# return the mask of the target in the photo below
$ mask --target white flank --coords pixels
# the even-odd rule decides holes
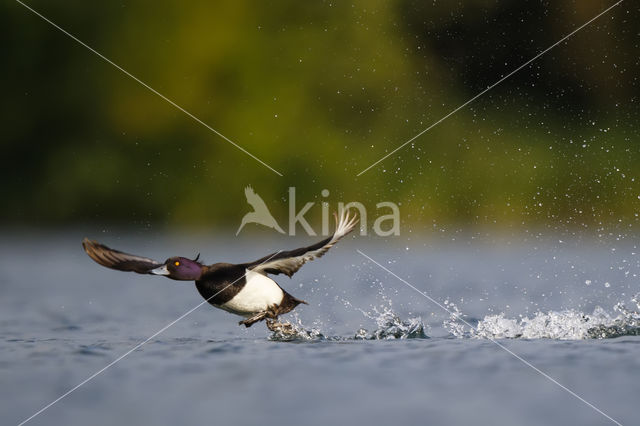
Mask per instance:
[[[278,286],[276,282],[264,275],[250,270],[246,270],[246,283],[240,292],[228,302],[219,307],[223,309],[238,315],[247,316],[263,311],[274,305],[279,305],[282,301],[284,294],[283,290]]]

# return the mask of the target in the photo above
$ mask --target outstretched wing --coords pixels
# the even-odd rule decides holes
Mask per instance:
[[[162,266],[163,264],[151,259],[125,253],[108,247],[95,241],[85,238],[82,243],[84,249],[89,256],[96,262],[103,266],[113,269],[123,271],[130,271],[142,274],[149,274],[152,270]]]
[[[265,204],[261,197],[257,194],[255,192],[251,186],[247,186],[245,189],[245,194],[247,201],[254,209],[257,212],[266,210],[268,213],[268,209]]]
[[[338,222],[336,215],[336,220],[337,224],[335,233],[330,237],[313,245],[289,251],[285,251],[269,255],[250,263],[246,264],[247,269],[264,274],[278,274],[283,273],[290,277],[302,267],[307,262],[313,260],[322,256],[343,237],[353,230],[358,221],[356,216],[352,217],[346,212],[343,211]]]

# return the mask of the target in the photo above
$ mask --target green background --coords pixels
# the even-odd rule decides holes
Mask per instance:
[[[615,229],[636,229],[640,209],[639,64],[639,5],[629,1],[617,7],[363,175],[359,172],[611,5],[603,1],[468,1],[464,2],[382,1],[329,2],[201,1],[48,2],[32,0],[29,5],[283,174],[279,177],[17,3],[5,2],[0,6],[2,154],[3,205],[0,214],[5,225],[52,226],[116,224],[137,227],[235,227],[249,209],[242,189],[251,184],[284,227],[288,216],[287,187],[296,186],[299,201],[319,201],[322,188],[330,190],[329,203],[360,201],[374,213],[377,202],[390,201],[400,204],[404,231],[429,231],[441,227],[516,229],[543,227],[558,231],[601,233]],[[316,206],[308,220],[319,226],[320,207]]]

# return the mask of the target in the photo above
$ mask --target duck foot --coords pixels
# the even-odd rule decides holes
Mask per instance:
[[[239,322],[239,325],[244,325],[248,328],[255,323],[264,320],[268,313],[267,311],[263,311],[251,317]]]
[[[282,323],[274,319],[266,319],[266,324],[268,329],[273,332],[279,332],[285,334],[294,334],[294,329],[292,324],[288,322]]]

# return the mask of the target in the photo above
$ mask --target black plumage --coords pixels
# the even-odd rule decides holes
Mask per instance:
[[[171,257],[162,262],[112,249],[100,243],[85,238],[83,242],[84,251],[95,261],[108,268],[144,274],[163,275],[174,280],[195,281],[197,290],[205,300],[217,307],[248,318],[240,323],[249,326],[258,321],[266,320],[270,330],[278,316],[290,311],[303,301],[294,297],[282,289],[277,283],[266,275],[270,274],[277,275],[281,273],[290,277],[307,262],[322,256],[343,237],[353,230],[358,220],[344,211],[339,219],[336,215],[336,230],[332,236],[312,245],[293,250],[276,252],[252,262],[236,264],[220,263],[205,265],[199,262],[199,256],[194,259],[183,257]]]

